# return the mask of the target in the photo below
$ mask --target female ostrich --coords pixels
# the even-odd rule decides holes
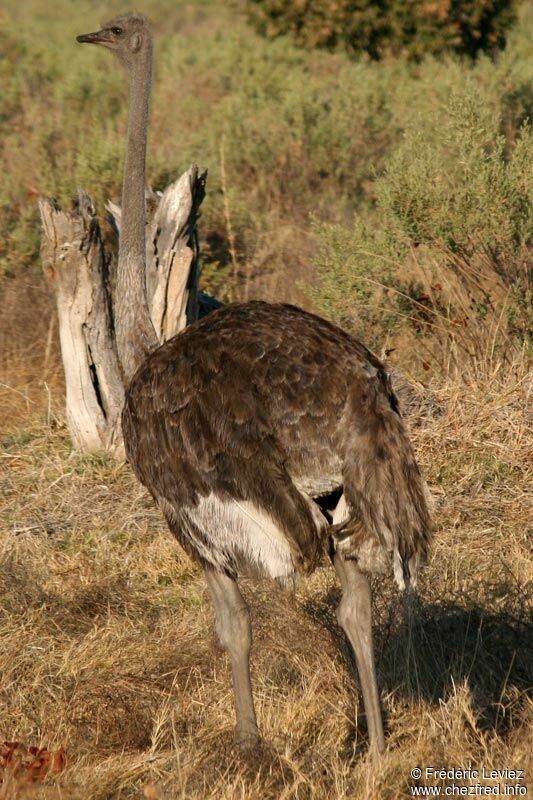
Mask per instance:
[[[152,56],[151,32],[144,16],[133,14],[109,21],[100,31],[78,37],[78,41],[101,44],[116,52],[130,76],[130,111],[125,166],[115,312],[119,355],[128,387],[122,419],[126,454],[137,476],[157,501],[171,530],[188,553],[202,566],[214,602],[219,638],[231,657],[238,741],[247,747],[259,740],[249,672],[251,633],[248,608],[237,587],[238,575],[264,576],[290,584],[296,571],[310,574],[327,547],[343,588],[337,616],[355,651],[372,747],[384,750],[384,738],[372,647],[368,573],[392,567],[401,588],[415,583],[418,564],[429,543],[429,520],[422,481],[387,374],[381,362],[360,343],[329,322],[292,306],[254,302],[225,306],[159,347],[150,319],[145,291],[145,158]],[[344,490],[330,525],[312,498],[340,488]]]

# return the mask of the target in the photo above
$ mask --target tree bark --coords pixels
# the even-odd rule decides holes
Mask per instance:
[[[123,450],[120,419],[124,398],[124,386],[115,342],[113,312],[113,268],[117,258],[105,249],[93,202],[88,194],[80,189],[74,199],[72,211],[62,211],[54,200],[40,200],[39,206],[43,228],[41,254],[44,272],[56,292],[61,349],[66,383],[66,416],[74,447],[88,452],[103,450],[122,456]],[[199,208],[205,194],[206,173],[200,175],[194,165],[160,195],[153,194],[148,198],[149,212],[147,228],[147,290],[150,312],[159,340],[163,342],[205,313],[220,304],[198,295],[199,270],[197,224]],[[120,233],[120,207],[109,202],[107,206],[115,232]]]
[[[92,200],[85,192],[79,190],[73,201],[73,211],[62,211],[53,200],[42,200],[39,204],[43,228],[41,255],[46,276],[55,288],[59,321],[59,331],[66,386],[66,415],[73,443],[78,448],[89,451],[102,449],[114,451],[121,444],[120,413],[124,398],[124,391],[114,338],[109,288],[109,259],[106,255]]]

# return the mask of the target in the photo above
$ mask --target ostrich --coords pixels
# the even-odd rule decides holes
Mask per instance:
[[[130,106],[122,197],[122,219],[115,304],[117,345],[127,388],[122,420],[126,455],[138,479],[152,494],[177,540],[203,570],[214,605],[217,633],[231,660],[238,744],[247,748],[260,742],[253,699],[249,666],[251,634],[249,611],[236,582],[242,576],[270,578],[290,587],[296,573],[312,573],[325,550],[329,553],[343,590],[336,616],[355,652],[372,749],[381,752],[385,746],[371,635],[371,596],[367,574],[391,569],[400,588],[413,586],[431,535],[423,483],[384,365],[360,343],[330,322],[293,306],[255,301],[224,306],[160,346],[149,317],[145,284],[145,158],[152,65],[152,42],[149,24],[142,15],[132,14],[111,20],[97,32],[76,37],[78,41],[103,45],[116,53],[130,76]],[[339,489],[340,498],[329,521],[315,499]]]

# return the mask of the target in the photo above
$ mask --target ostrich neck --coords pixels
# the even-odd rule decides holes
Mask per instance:
[[[146,290],[146,257],[145,234],[146,219],[145,200],[145,168],[147,135],[152,66],[152,48],[150,42],[138,57],[130,73],[130,105],[122,196],[122,213],[117,275],[115,314],[117,348],[126,383],[127,384],[148,353],[159,344],[149,313]]]

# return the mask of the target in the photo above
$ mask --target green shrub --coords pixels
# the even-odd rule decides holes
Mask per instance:
[[[436,55],[453,52],[475,57],[479,51],[492,52],[503,47],[505,40],[505,32],[514,19],[515,4],[510,0],[403,0],[337,0],[333,3],[328,0],[248,0],[247,6],[249,18],[259,32],[270,37],[291,33],[299,45],[332,49],[342,48],[352,54],[366,52],[371,58],[378,59],[386,55],[405,55],[416,60],[429,53]]]
[[[383,175],[376,181],[377,205],[375,215],[360,218],[351,231],[337,226],[318,226],[322,247],[318,265],[321,282],[313,297],[323,311],[360,332],[368,339],[383,337],[383,327],[400,326],[407,315],[418,332],[436,328],[444,319],[452,333],[460,328],[469,341],[480,333],[480,326],[496,326],[521,342],[533,337],[531,297],[532,284],[533,186],[533,136],[531,126],[525,122],[510,143],[502,134],[501,118],[472,83],[456,91],[440,113],[419,118],[409,125],[402,140],[387,161]]]
[[[501,119],[479,96],[473,85],[453,94],[445,110],[434,119],[419,123],[406,131],[404,139],[388,161],[385,174],[378,182],[378,193],[383,213],[396,230],[411,243],[436,245],[453,253],[471,253],[481,246],[491,252],[495,261],[502,260],[504,256],[518,252],[528,237],[528,229],[531,224],[531,185],[532,143],[531,130],[527,122],[518,133],[518,137],[508,153],[506,140],[501,133]],[[509,281],[514,278],[513,269],[508,262],[505,268]]]
[[[533,15],[530,3],[509,35],[507,48],[494,61],[482,55],[474,63],[451,56],[439,60],[429,56],[414,67],[403,58],[353,61],[341,53],[308,52],[281,37],[273,41],[257,36],[233,6],[202,0],[180,5],[167,0],[146,0],[142,8],[152,19],[156,37],[156,63],[147,167],[149,182],[161,189],[193,161],[209,171],[207,196],[203,206],[200,230],[207,286],[223,298],[261,297],[303,302],[298,284],[313,284],[317,241],[310,224],[310,214],[325,225],[343,224],[352,242],[352,219],[357,215],[356,229],[364,232],[367,264],[376,281],[391,282],[382,270],[393,261],[405,262],[411,241],[404,235],[404,250],[398,251],[401,224],[421,237],[433,203],[439,204],[438,192],[409,200],[419,208],[415,217],[384,227],[386,192],[378,180],[392,156],[417,163],[419,142],[400,156],[404,132],[413,144],[418,129],[425,145],[439,149],[440,127],[452,95],[460,102],[462,86],[468,82],[489,117],[491,136],[504,136],[504,161],[514,148],[533,105],[531,58]],[[125,76],[109,54],[77,45],[74,37],[109,16],[109,7],[101,0],[74,5],[68,0],[59,0],[52,16],[42,0],[6,0],[0,13],[0,127],[2,180],[0,184],[0,274],[18,275],[32,269],[39,273],[38,249],[40,233],[36,197],[54,194],[63,205],[80,185],[93,194],[100,212],[107,197],[119,199],[128,96]],[[348,317],[363,296],[363,280],[348,276],[356,294],[342,300]],[[403,202],[388,170],[390,215],[403,216]],[[358,313],[370,315],[376,285],[365,283],[364,295],[370,302]],[[229,250],[228,224],[234,236],[238,268],[234,267]],[[424,164],[412,163],[412,193],[422,181],[415,174]],[[468,214],[480,216],[465,194],[461,201]],[[502,223],[495,200],[492,213],[497,227]],[[442,206],[438,212],[441,226],[449,226]],[[446,170],[446,153],[440,148],[442,162]]]

